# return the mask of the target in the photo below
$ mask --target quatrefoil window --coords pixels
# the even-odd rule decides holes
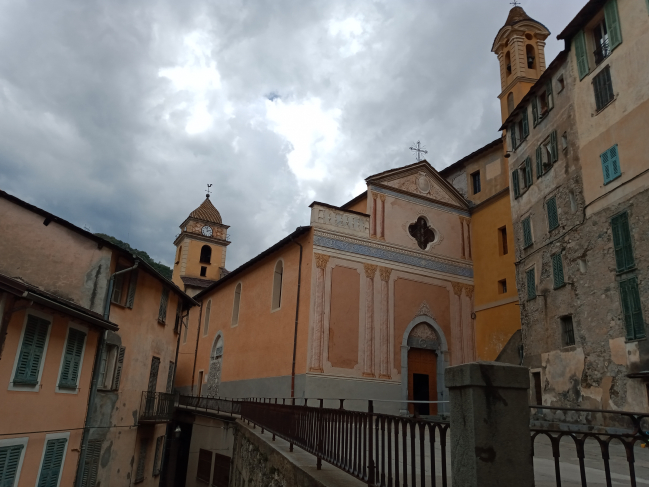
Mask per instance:
[[[408,226],[408,231],[411,236],[416,240],[418,245],[420,249],[425,250],[430,243],[434,242],[435,238],[435,233],[433,229],[428,225],[428,223],[424,217],[419,217],[416,221]]]

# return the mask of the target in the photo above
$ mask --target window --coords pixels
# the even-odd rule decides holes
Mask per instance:
[[[204,322],[203,332],[203,336],[207,336],[208,334],[209,326],[211,311],[211,306],[212,300],[208,300],[206,307]]]
[[[588,61],[588,57],[586,47],[585,35],[583,30],[578,32],[572,40],[574,44],[575,48],[575,53],[577,62],[578,72],[580,80],[581,80],[588,74],[590,70]]]
[[[498,290],[499,294],[503,294],[507,293],[507,286],[506,279],[505,279],[498,281]]]
[[[102,443],[101,440],[89,440],[87,453],[84,466],[82,472],[82,478],[81,487],[95,487],[97,481],[98,469]]]
[[[42,369],[42,364],[45,353],[50,327],[50,320],[30,314],[28,314],[24,328],[20,350],[16,361],[13,385],[17,385],[36,386],[39,382]]]
[[[604,59],[608,57],[610,53],[608,33],[605,21],[601,21],[593,30],[594,42],[595,47],[594,56],[596,65],[599,65]]]
[[[530,247],[533,243],[530,216],[522,220],[523,237],[524,243],[524,248]]]
[[[625,212],[614,217],[611,221],[613,239],[616,261],[616,269],[618,273],[626,271],[635,267],[633,251],[631,239],[631,233],[628,218],[628,213]]]
[[[135,478],[135,483],[138,483],[144,481],[144,476],[146,461],[146,456],[149,442],[149,438],[141,438],[140,443],[140,448]]]
[[[536,150],[536,159],[537,179],[549,171],[553,163],[557,162],[558,158],[558,151],[557,132],[553,130],[550,134]]]
[[[528,69],[534,69],[536,68],[535,61],[535,55],[534,48],[532,45],[528,44],[526,46],[526,57],[527,65]]]
[[[177,301],[177,302],[174,325],[174,330],[175,334],[180,332],[180,327],[182,324],[182,302],[180,298],[180,296]]]
[[[530,157],[527,157],[525,161],[524,172],[525,176],[524,179],[526,188],[530,188],[533,183],[533,176],[532,161]]]
[[[596,110],[599,111],[606,107],[614,98],[614,94],[612,86],[612,82],[610,72],[610,66],[606,66],[602,71],[593,78],[593,85],[596,104]]]
[[[212,482],[212,487],[230,487],[229,477],[231,458],[220,454],[215,452],[214,457],[214,466]]]
[[[125,347],[120,347],[113,344],[106,344],[103,352],[101,361],[98,388],[105,390],[119,390],[121,375],[124,359],[125,351]]]
[[[498,237],[499,243],[500,255],[507,255],[508,253],[507,231],[506,226],[504,226],[498,229]]]
[[[546,207],[548,222],[548,226],[549,232],[559,227],[559,222],[557,206],[556,201],[556,197],[552,197],[546,201]]]
[[[272,301],[272,310],[280,309],[281,305],[282,288],[283,276],[283,263],[280,259],[276,264],[274,272],[273,282]]]
[[[605,185],[621,176],[621,167],[619,159],[618,145],[617,144],[612,147],[600,155],[604,179],[604,185]]]
[[[212,452],[208,450],[200,449],[199,450],[198,464],[197,471],[197,479],[206,482],[210,482],[210,476],[212,468]]]
[[[511,59],[511,55],[509,51],[507,51],[505,55],[505,64],[506,70],[508,75],[512,73]],[[512,95],[512,102],[513,100],[513,93]]]
[[[137,284],[138,270],[136,269],[131,271],[120,274],[114,276],[113,289],[111,297],[111,301],[116,304],[130,308],[132,308]],[[119,262],[116,267],[116,272],[130,268],[131,264],[126,264]]]
[[[622,41],[621,30],[616,0],[609,0],[604,6],[605,22],[605,26],[608,33],[609,50],[615,49]]]
[[[527,297],[527,299],[530,300],[535,299],[537,295],[536,294],[535,271],[534,267],[530,269],[526,271]]]
[[[205,266],[201,266],[200,271],[200,276],[202,277],[206,277],[207,267]]]
[[[166,393],[171,393],[173,392],[173,388],[174,374],[175,365],[173,361],[170,361],[169,364],[168,372],[168,376],[166,386],[166,390],[165,388]]]
[[[239,314],[241,294],[241,290],[242,288],[241,283],[238,283],[235,289],[234,295],[234,299],[232,316],[231,325],[234,326],[238,324],[239,320]]]
[[[560,318],[562,335],[563,340],[563,346],[570,346],[575,345],[574,329],[573,324],[572,316],[568,315]]]
[[[516,133],[516,128],[517,128],[516,124],[512,124],[510,127],[510,133],[512,148],[514,150],[516,150],[519,144]]]
[[[156,440],[155,452],[154,453],[153,476],[158,476],[161,472],[161,465],[163,449],[164,441],[164,436],[159,436]]]
[[[566,151],[568,147],[568,139],[567,132],[564,132],[562,135],[561,139],[562,143],[562,151]]]
[[[518,174],[518,170],[516,170],[512,172],[512,181],[514,196],[516,198],[520,197],[520,186]]]
[[[46,440],[45,449],[43,456],[38,480],[36,485],[39,487],[58,487],[64,458],[68,440],[67,433],[65,438],[55,434],[45,436],[52,436],[52,438]]]
[[[529,134],[529,127],[528,114],[527,107],[525,107],[522,113],[522,117],[520,123],[520,132],[522,135],[521,139],[523,140],[527,138]]]
[[[15,438],[7,440],[0,440],[0,485],[13,487],[19,477],[22,460],[27,442],[29,438]]]
[[[211,263],[211,258],[212,250],[210,246],[208,245],[203,245],[201,249],[200,258],[200,262],[203,263]]]
[[[167,308],[169,296],[169,288],[163,288],[160,302],[159,309],[158,322],[165,324],[166,322]]]
[[[535,126],[547,115],[554,105],[553,100],[552,81],[548,80],[545,86],[545,90],[541,92],[535,97],[532,98],[532,102],[533,122]]]
[[[559,253],[551,256],[553,272],[554,289],[562,287],[565,283],[563,267],[562,259],[562,255],[563,254]]]
[[[157,387],[157,382],[160,360],[158,357],[153,357],[151,364],[149,380],[148,385],[148,392],[155,392]]]
[[[76,389],[80,373],[86,337],[86,333],[76,328],[68,327],[68,334],[62,360],[62,364],[59,378],[58,387],[68,389]]]
[[[564,76],[562,75],[560,75],[557,80],[559,87],[558,93],[561,93],[565,88],[565,83]]]
[[[637,278],[633,277],[619,283],[622,309],[626,331],[626,336],[628,340],[643,338],[645,337],[645,329],[638,286]]]
[[[542,393],[541,372],[532,372],[532,376],[534,387],[534,393],[535,405],[542,405]]]

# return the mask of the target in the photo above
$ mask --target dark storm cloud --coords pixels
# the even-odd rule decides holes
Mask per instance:
[[[505,21],[510,5],[505,1],[297,1],[126,1],[80,2],[61,0],[57,2],[0,2],[0,188],[97,232],[113,234],[169,264],[174,253],[172,242],[183,219],[203,200],[205,183],[214,183],[212,197],[232,235],[227,267],[235,267],[302,224],[308,223],[308,204],[314,199],[340,204],[354,196],[363,177],[413,161],[407,147],[419,138],[429,150],[428,158],[438,170],[496,138],[501,115],[497,98],[500,88],[497,59],[490,51],[493,38]],[[554,38],[585,2],[551,0],[523,5],[529,15],[544,23],[553,33],[546,50],[548,64],[562,47]],[[301,129],[311,117],[299,107],[312,107],[328,122],[312,131],[308,153],[302,158]]]

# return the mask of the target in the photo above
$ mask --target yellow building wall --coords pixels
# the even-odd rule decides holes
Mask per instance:
[[[220,268],[225,266],[226,247],[217,244],[189,238],[184,238],[177,248],[173,271],[173,282],[184,290],[184,285],[180,277],[185,276],[215,280],[220,279]],[[200,263],[200,256],[201,250],[204,245],[209,245],[212,249],[212,254],[210,263]],[[206,275],[201,277],[200,272],[202,266],[207,267]]]
[[[349,206],[345,208],[345,209],[362,213],[369,213],[369,211],[367,207],[367,192],[364,197],[360,199],[352,205]]]

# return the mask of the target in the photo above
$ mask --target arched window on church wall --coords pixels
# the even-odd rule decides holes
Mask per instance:
[[[203,336],[207,336],[208,334],[210,318],[211,310],[211,306],[212,300],[209,300],[207,304],[205,313],[204,322]]]
[[[511,114],[515,108],[514,97],[513,93],[510,92],[507,97],[507,103],[508,113]]]
[[[241,283],[238,283],[235,289],[234,298],[232,317],[231,325],[234,326],[238,324],[239,320],[240,303],[242,286]]]
[[[200,262],[203,263],[210,263],[211,261],[212,248],[208,245],[204,245],[201,249],[200,258]]]
[[[283,263],[280,259],[276,264],[274,272],[273,282],[272,301],[272,310],[280,309],[281,303],[282,284],[283,278]]]

